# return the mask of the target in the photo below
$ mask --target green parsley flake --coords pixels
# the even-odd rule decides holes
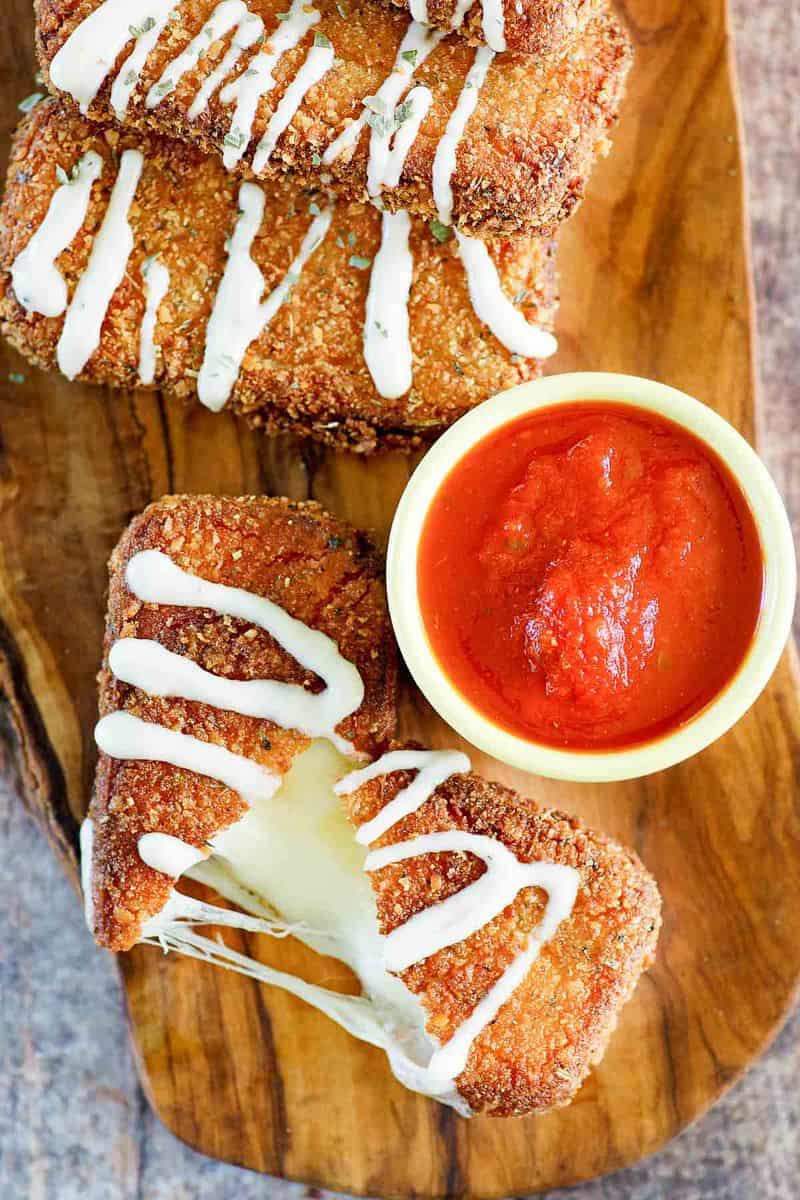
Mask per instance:
[[[40,101],[44,99],[44,94],[40,92],[35,92],[23,99],[17,106],[20,112],[26,114],[30,112]]]
[[[359,270],[367,270],[371,265],[371,259],[360,255],[352,254],[349,259],[349,264]]]
[[[453,236],[453,229],[436,218],[432,218],[429,222],[429,227],[434,238],[439,242],[443,244],[451,240]]]
[[[156,23],[155,19],[152,16],[145,19],[141,26],[129,25],[129,31],[131,36],[138,39],[155,27]]]
[[[25,381],[25,375],[21,373],[8,373],[8,381],[13,384],[18,385],[22,385]]]
[[[331,47],[331,43],[329,39],[324,33],[316,32],[314,35],[314,39],[313,43],[315,47],[329,48]]]

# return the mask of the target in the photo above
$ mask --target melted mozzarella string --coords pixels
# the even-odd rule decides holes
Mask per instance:
[[[212,44],[227,34],[234,26],[239,25],[248,18],[248,10],[243,0],[221,0],[200,31],[177,57],[167,64],[158,80],[151,87],[146,98],[146,107],[152,111],[168,94],[174,91],[183,76],[196,66]],[[207,92],[206,88],[198,98],[199,105],[195,117],[203,109],[214,88]],[[233,55],[229,60],[229,67],[233,66],[245,47],[237,46],[234,40]],[[259,33],[263,31],[263,24],[259,21],[260,28]]]
[[[57,362],[63,374],[72,379],[81,371],[99,344],[101,329],[111,298],[123,279],[128,259],[133,248],[133,234],[128,220],[129,210],[137,188],[144,161],[140,151],[128,149],[123,153],[118,174],[103,222],[94,240],[87,267],[78,284],[71,302],[57,347]]]
[[[253,808],[208,843],[213,856],[189,869],[187,874],[258,920],[236,912],[205,907],[196,917],[193,902],[175,890],[163,911],[146,924],[143,933],[169,950],[185,951],[184,935],[194,923],[257,928],[274,936],[294,935],[317,954],[334,957],[348,965],[362,982],[362,997],[333,997],[331,1010],[327,1002],[332,993],[324,989],[302,990],[302,998],[336,1020],[346,1014],[345,1029],[385,1049],[395,1073],[407,1087],[431,1094],[432,1082],[424,1069],[437,1045],[425,1032],[426,1016],[422,1005],[399,978],[385,971],[374,891],[363,867],[366,854],[353,838],[353,830],[332,785],[348,767],[346,760],[328,744],[317,739],[294,760],[275,798]],[[229,960],[218,940],[203,945],[213,947],[214,961],[235,970],[261,969],[245,957]],[[435,1091],[436,1098],[457,1108],[466,1117],[470,1111],[452,1083]],[[294,977],[282,974],[261,977],[266,984],[282,986]]]
[[[476,315],[509,351],[530,358],[546,359],[557,351],[558,343],[552,334],[527,322],[523,314],[503,292],[498,270],[489,253],[487,245],[479,239],[466,236],[456,229],[456,235],[460,256],[466,271],[470,298]]]
[[[386,399],[396,399],[410,390],[412,382],[412,351],[410,342],[408,305],[413,273],[413,261],[409,246],[410,218],[405,211],[394,213],[383,212],[381,244],[372,265],[365,317],[363,347],[364,358],[377,391]]]
[[[138,0],[137,4],[129,0],[106,0],[78,25],[54,57],[49,68],[50,80],[56,88],[73,96],[85,115],[127,43],[133,38],[136,43],[133,53],[122,65],[120,75],[124,82],[112,97],[112,105],[118,118],[122,118],[144,62],[175,8],[175,0]]]
[[[497,839],[460,831],[446,831],[423,835],[369,852],[363,868],[369,872],[425,854],[447,852],[473,853],[484,861],[488,869],[476,881],[444,901],[420,911],[384,939],[384,963],[388,970],[400,971],[474,934],[512,903],[521,889],[536,886],[548,892],[547,904],[540,923],[529,936],[527,944],[449,1040],[435,1051],[426,1069],[433,1091],[455,1080],[465,1067],[471,1046],[521,984],[542,948],[572,912],[580,882],[579,872],[570,867],[544,862],[523,863]],[[406,815],[417,810],[452,773],[469,769],[469,759],[457,752],[394,751],[340,781],[334,790],[345,796],[376,777],[401,769],[419,769],[416,779],[380,811],[376,818],[360,827],[356,836],[359,842],[373,842]]]
[[[138,373],[141,384],[148,386],[154,382],[156,362],[156,350],[154,337],[159,307],[168,292],[170,277],[168,268],[156,259],[152,259],[142,267],[145,290],[145,309],[140,332],[140,352]]]
[[[280,778],[256,762],[216,744],[143,720],[123,710],[101,717],[95,728],[95,741],[102,752],[115,759],[165,763],[216,780],[240,795],[247,805],[270,798],[280,786]]]
[[[322,679],[326,687],[315,695],[299,685],[269,680],[234,681],[213,675],[192,661],[152,641],[125,637],[113,644],[108,661],[116,677],[154,696],[175,696],[276,723],[284,728],[295,729],[312,737],[325,737],[347,751],[352,748],[334,733],[337,725],[362,705],[365,687],[357,668],[341,655],[335,642],[319,630],[314,630],[270,600],[240,588],[213,583],[181,569],[168,556],[154,549],[136,553],[127,564],[126,581],[130,592],[143,602],[180,607],[208,609],[220,615],[234,617],[266,631],[293,659]]]
[[[279,138],[289,125],[300,107],[306,95],[323,77],[332,66],[335,58],[333,47],[329,44],[312,46],[298,72],[284,94],[271,117],[264,135],[258,145],[253,160],[253,170],[257,175],[263,171],[275,149]]]
[[[374,96],[367,98],[365,111],[334,140],[322,156],[323,165],[329,165],[355,144],[368,119],[371,125],[367,179],[369,195],[377,196],[385,186],[396,186],[399,181],[405,159],[431,103],[431,94],[427,88],[416,87],[408,98],[404,121],[397,120],[397,109],[413,78],[414,72],[426,59],[444,37],[444,32],[430,29],[412,20],[400,45],[391,71]]]
[[[471,765],[468,756],[460,751],[430,751],[402,750],[388,752],[372,763],[347,775],[336,784],[334,790],[340,796],[350,795],[366,783],[395,771],[417,771],[416,776],[408,786],[400,791],[375,817],[358,828],[355,839],[361,844],[369,846],[403,818],[417,811],[433,794],[438,787],[453,775],[469,772]]]
[[[305,35],[320,19],[321,14],[306,0],[292,0],[288,15],[268,40],[269,50],[261,52],[252,59],[246,72],[222,90],[220,97],[225,104],[237,101],[229,132],[224,141],[223,163],[228,170],[233,169],[242,158],[251,140],[253,123],[260,99],[276,85],[272,71],[283,54],[297,45]]]
[[[87,817],[81,824],[79,832],[80,864],[81,888],[83,897],[85,921],[90,932],[94,933],[94,910],[92,886],[92,868],[94,833],[94,826],[92,820]]]
[[[227,402],[238,377],[246,351],[269,324],[288,297],[308,260],[327,235],[333,213],[332,205],[314,218],[287,273],[263,302],[264,277],[251,256],[251,247],[262,221],[265,202],[264,192],[257,185],[245,183],[239,191],[240,213],[231,239],[226,267],[208,324],[204,357],[198,381],[198,396],[201,402],[213,411],[219,411]]]
[[[193,866],[207,858],[210,853],[210,849],[201,849],[189,844],[174,836],[158,832],[141,835],[137,843],[138,854],[144,863],[153,869],[176,879]]]
[[[438,143],[434,159],[432,173],[433,193],[440,221],[447,226],[451,224],[453,207],[452,176],[455,170],[458,146],[463,136],[468,120],[476,108],[480,92],[494,57],[494,51],[486,46],[478,48],[455,107],[449,119],[444,134]]]
[[[482,28],[487,45],[494,51],[499,53],[505,51],[507,46],[505,34],[504,0],[482,0],[483,12]]]
[[[68,299],[67,286],[54,261],[72,242],[86,219],[93,183],[102,175],[103,161],[95,151],[90,151],[79,159],[69,179],[54,192],[44,220],[14,262],[11,269],[12,283],[17,300],[29,312],[37,312],[47,317],[55,317],[64,312]]]

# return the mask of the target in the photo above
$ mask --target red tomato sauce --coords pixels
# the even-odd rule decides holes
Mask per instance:
[[[606,402],[582,401],[555,407],[514,420],[472,448],[443,481],[426,518],[418,554],[418,588],[424,623],[433,652],[456,688],[496,724],[529,740],[571,749],[610,749],[643,743],[668,733],[698,713],[734,677],[750,646],[759,617],[763,585],[763,559],[756,524],[738,484],[710,448],[680,426],[645,410]]]

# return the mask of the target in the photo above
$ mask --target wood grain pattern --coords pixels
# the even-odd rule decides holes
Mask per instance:
[[[798,702],[788,658],[753,712],[719,744],[683,767],[630,785],[575,787],[532,779],[475,756],[490,774],[574,813],[635,846],[662,884],[666,918],[658,962],[627,1010],[605,1060],[569,1110],[524,1122],[464,1121],[394,1085],[383,1058],[295,1001],[241,979],[140,948],[122,962],[133,1030],[144,1083],[157,1110],[177,1135],[212,1154],[260,1169],[356,1192],[387,1195],[501,1196],[551,1187],[622,1166],[650,1152],[699,1114],[767,1043],[794,993],[800,972],[800,827],[796,810]],[[169,409],[152,397],[104,393],[28,372],[24,384],[5,384],[6,376],[26,369],[5,349],[0,364],[3,446],[0,461],[0,617],[9,731],[20,754],[25,797],[69,862],[75,821],[85,807],[93,766],[91,735],[105,587],[105,559],[126,519],[150,499],[168,490],[264,491],[316,497],[337,513],[385,533],[411,464],[397,456],[366,462],[252,437],[228,417]],[[651,375],[695,393],[752,435],[754,406],[748,266],[737,130],[721,0],[633,0],[627,6],[639,53],[627,111],[612,158],[597,171],[591,199],[562,238],[562,352],[553,369],[618,369]],[[31,89],[24,58],[30,34],[28,3],[14,0],[11,35],[2,50],[3,121],[10,128],[15,100]],[[293,944],[257,944],[266,959],[330,984],[344,971]],[[404,731],[440,745],[454,740],[408,688],[403,709]]]

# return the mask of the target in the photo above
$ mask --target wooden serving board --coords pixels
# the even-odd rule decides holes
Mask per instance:
[[[793,999],[800,976],[800,818],[796,808],[799,716],[796,682],[788,655],[755,709],[719,744],[680,768],[629,785],[571,786],[527,777],[475,754],[476,766],[548,804],[555,804],[635,846],[662,885],[666,913],[658,960],[626,1010],[605,1058],[569,1109],[520,1122],[461,1118],[395,1084],[381,1053],[357,1042],[300,1001],[226,972],[141,947],[120,961],[142,1080],[155,1109],[178,1136],[207,1153],[263,1171],[354,1192],[391,1196],[499,1197],[558,1186],[624,1166],[653,1151],[705,1110],[769,1043]],[[148,395],[105,393],[32,371],[3,347],[0,368],[2,451],[0,465],[0,668],[6,699],[4,728],[20,769],[21,792],[68,871],[75,877],[75,832],[89,795],[95,757],[91,737],[109,551],[130,516],[164,492],[277,493],[313,498],[383,538],[412,464],[398,455],[366,461],[252,435],[227,415],[182,411]],[[752,437],[755,420],[752,313],[739,137],[724,0],[630,0],[625,7],[637,46],[637,63],[613,156],[598,168],[589,200],[562,237],[561,352],[552,370],[588,368],[636,372],[679,386],[712,405]],[[30,0],[6,0],[0,75],[0,111],[6,133],[16,120],[15,103],[33,89]],[[320,983],[344,979],[345,970],[293,943],[251,939],[250,950]],[[403,732],[439,746],[455,741],[408,685],[403,704]]]

